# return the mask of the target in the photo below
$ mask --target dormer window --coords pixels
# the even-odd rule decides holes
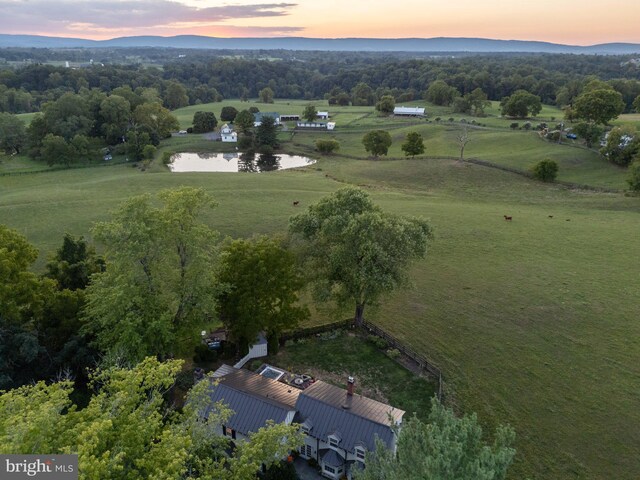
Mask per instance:
[[[328,436],[329,443],[330,447],[337,448],[338,448],[339,444],[341,440],[341,436],[339,432],[336,431]]]
[[[364,448],[362,447],[356,447],[355,450],[355,454],[358,461],[364,462],[365,460],[365,456],[366,452]]]
[[[330,446],[335,447],[337,448],[338,446],[339,441],[335,438],[334,437],[330,437],[329,440]]]

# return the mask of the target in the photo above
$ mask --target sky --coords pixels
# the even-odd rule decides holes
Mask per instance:
[[[254,37],[299,36],[322,38],[338,38],[353,37],[386,38],[477,37],[501,39],[536,40],[578,45],[612,42],[640,42],[640,0],[534,0],[274,0],[270,1],[242,0],[0,0],[0,33],[45,35],[100,39],[137,35],[160,35],[165,36],[189,34],[223,37]]]

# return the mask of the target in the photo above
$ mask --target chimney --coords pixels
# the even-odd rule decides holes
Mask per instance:
[[[354,377],[350,376],[349,375],[347,382],[347,395],[349,396],[353,396],[354,391],[354,387],[355,381]]]

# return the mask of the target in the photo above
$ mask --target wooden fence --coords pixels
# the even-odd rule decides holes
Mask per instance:
[[[389,346],[396,349],[416,363],[421,369],[426,371],[437,379],[438,383],[438,400],[442,402],[443,392],[443,376],[441,370],[432,363],[425,357],[409,347],[398,339],[377,326],[365,320],[362,327],[367,332],[383,339],[387,342]]]
[[[392,335],[370,322],[364,321],[360,329],[367,334],[374,335],[386,341],[388,346],[397,350],[414,362],[420,369],[425,371],[437,379],[438,386],[437,395],[440,402],[443,398],[443,376],[441,370],[432,363],[425,357],[414,350]],[[353,318],[313,327],[299,329],[283,333],[280,337],[281,346],[288,340],[295,340],[316,335],[323,333],[341,329],[351,329],[356,328]]]

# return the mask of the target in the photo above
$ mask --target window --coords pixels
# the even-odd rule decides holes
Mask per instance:
[[[337,439],[333,437],[329,437],[329,442],[330,446],[335,447],[337,448],[339,443]]]
[[[324,470],[327,472],[334,474],[336,473],[335,469],[333,467],[326,465],[324,465]]]
[[[222,426],[223,431],[223,435],[226,436],[233,438],[231,439],[236,439],[236,431],[231,428],[226,426]]]
[[[356,448],[355,450],[356,458],[360,461],[364,462],[365,458],[365,450],[361,448]]]
[[[312,448],[310,445],[306,445],[306,444],[302,446],[300,452],[302,456],[308,458],[312,458]]]

